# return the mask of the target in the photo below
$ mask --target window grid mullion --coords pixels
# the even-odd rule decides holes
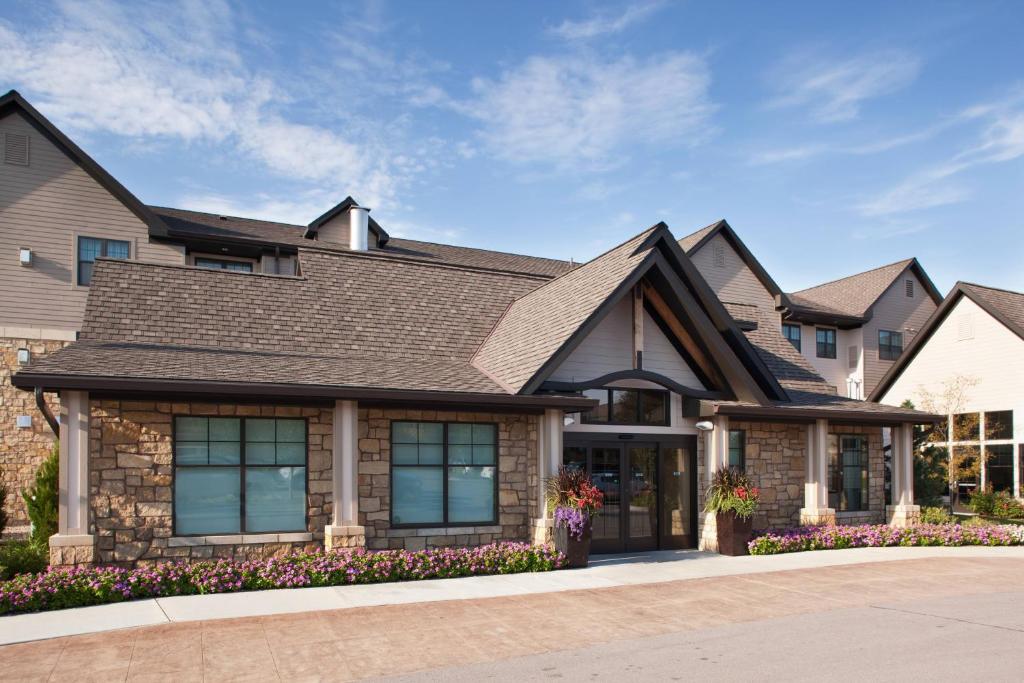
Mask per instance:
[[[243,534],[246,530],[246,428],[247,418],[240,418],[239,432],[240,444],[239,462],[240,490],[240,519],[239,528]]]

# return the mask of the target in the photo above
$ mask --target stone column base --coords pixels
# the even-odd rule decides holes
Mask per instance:
[[[535,545],[544,545],[552,542],[553,526],[553,520],[549,518],[533,518],[531,527],[532,537],[531,541]]]
[[[698,546],[699,550],[711,552],[718,552],[716,513],[710,512],[704,513]]]
[[[806,526],[836,525],[836,511],[831,508],[820,508],[816,509],[806,508],[801,508],[800,513],[800,524]]]
[[[95,537],[91,535],[67,535],[55,534],[49,538],[49,564],[55,567],[66,566],[89,565],[94,564],[96,560],[96,552]]]
[[[325,548],[328,552],[333,549],[366,547],[365,530],[364,526],[336,526],[330,525],[325,527],[324,540]]]
[[[916,525],[920,520],[920,506],[916,505],[891,505],[886,507],[886,518],[889,525],[895,527],[906,527]]]

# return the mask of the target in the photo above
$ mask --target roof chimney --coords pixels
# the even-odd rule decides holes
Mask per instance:
[[[351,250],[356,251],[366,251],[368,247],[369,214],[370,208],[355,205],[349,208],[350,227],[349,234],[349,245]]]

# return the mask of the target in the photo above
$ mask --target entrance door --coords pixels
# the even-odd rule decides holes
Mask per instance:
[[[564,461],[567,466],[583,468],[589,472],[594,483],[604,494],[604,506],[594,518],[592,550],[596,553],[645,551],[661,548],[693,547],[695,512],[695,437],[686,437],[681,441],[675,438],[672,443],[594,442],[568,443],[564,449]],[[687,439],[694,441],[689,448]]]

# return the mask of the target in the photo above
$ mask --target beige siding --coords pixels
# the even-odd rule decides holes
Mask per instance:
[[[551,375],[551,380],[568,381],[587,381],[610,373],[631,369],[633,348],[632,325],[632,300],[628,297],[624,297]],[[644,333],[644,368],[664,375],[686,386],[697,388],[704,388],[692,370],[649,316],[645,314]]]
[[[863,327],[865,396],[869,394],[895,361],[881,360],[878,353],[878,335],[880,330],[903,332],[903,346],[906,348],[937,307],[935,303],[922,286],[920,281],[912,272],[908,271],[894,282],[876,303],[873,310],[872,319]],[[908,278],[913,281],[913,297],[907,297],[905,291],[905,282]]]
[[[753,305],[765,311],[774,313],[775,307],[774,298],[721,234],[717,234],[697,252],[689,255],[695,266],[722,301]],[[716,249],[723,259],[716,263]]]
[[[350,217],[348,211],[344,211],[322,225],[317,232],[317,239],[321,241],[334,243],[348,246],[350,242],[349,238],[350,226]],[[368,236],[368,245],[372,248],[377,247],[377,237],[371,229]]]
[[[22,166],[0,163],[0,276],[0,325],[38,327],[74,330],[80,327],[88,289],[74,285],[75,257],[75,239],[76,235],[127,240],[131,243],[131,258],[169,263],[184,263],[183,248],[148,241],[148,227],[121,203],[16,112],[0,119],[0,138],[5,133],[26,134],[30,136],[30,165]],[[25,268],[18,263],[18,247],[30,248],[33,253],[34,266]]]
[[[964,412],[1014,410],[1014,440],[1024,443],[1024,341],[965,296],[955,305],[924,346],[907,366],[881,399],[884,404],[897,405],[908,399],[921,406],[924,396],[941,394],[944,382],[958,376],[976,379],[978,383],[967,390]],[[961,336],[961,322],[971,333]]]

